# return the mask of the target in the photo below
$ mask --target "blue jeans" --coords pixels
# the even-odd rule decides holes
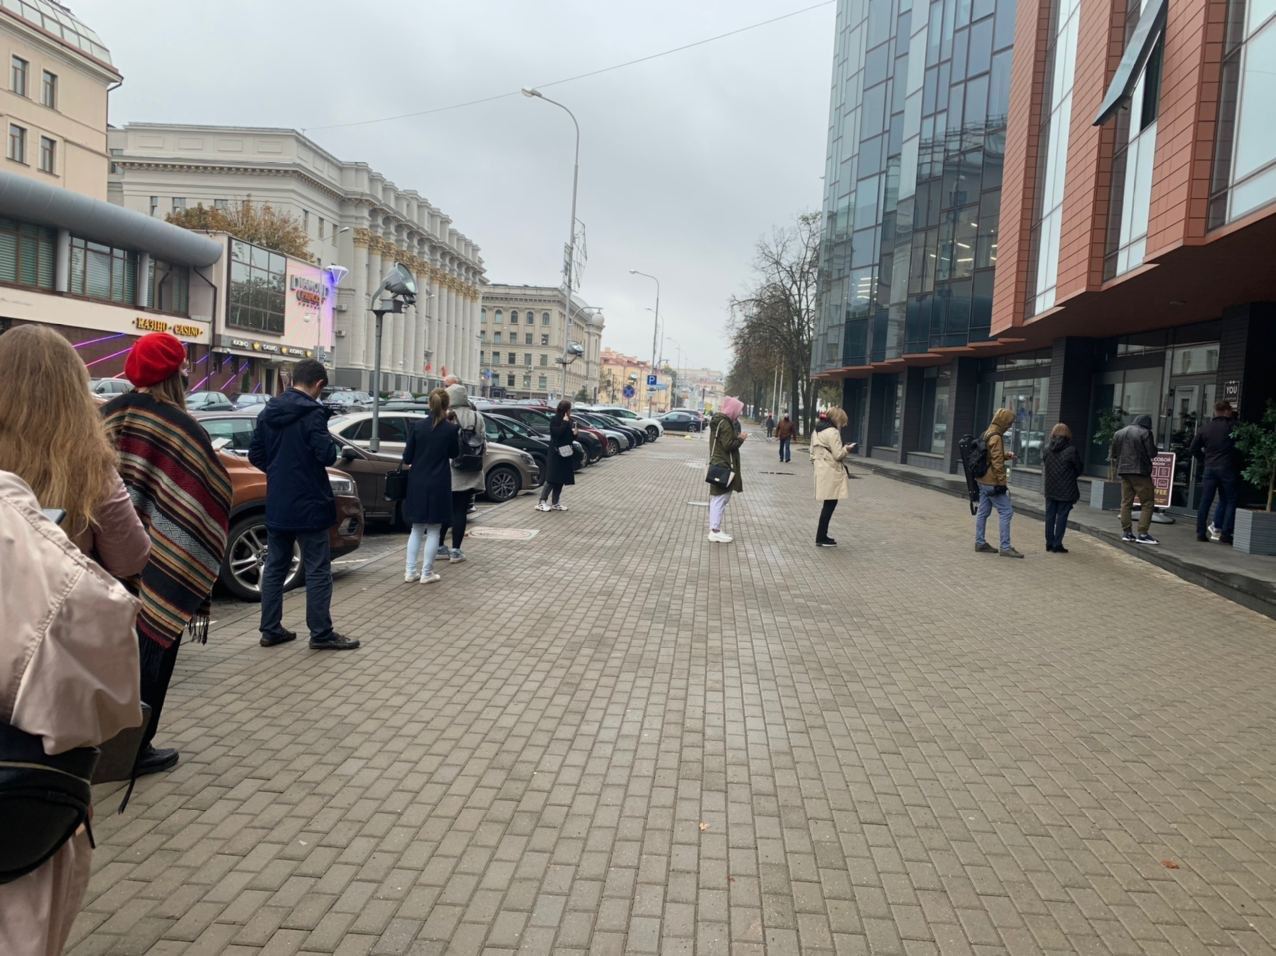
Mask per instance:
[[[291,561],[294,542],[300,545],[302,563],[305,573],[306,603],[306,619],[311,640],[324,640],[332,637],[333,629],[330,613],[332,589],[331,556],[328,529],[312,532],[288,532],[268,530],[267,553],[261,581],[261,633],[275,635],[282,634],[283,586]]]
[[[1047,548],[1051,549],[1062,546],[1063,537],[1067,529],[1067,519],[1073,507],[1073,502],[1057,500],[1047,498],[1046,502],[1045,515],[1045,535]]]
[[[411,527],[406,554],[406,575],[423,576],[433,573],[433,565],[439,549],[442,529],[442,524],[413,523]],[[424,566],[418,564],[423,544],[424,544]]]
[[[1234,521],[1237,502],[1237,476],[1234,471],[1206,468],[1203,472],[1201,498],[1197,514],[1197,537],[1206,535],[1209,510],[1217,492],[1219,500],[1213,523],[1221,535],[1231,537],[1234,531]]]
[[[986,521],[994,507],[999,512],[1000,550],[1007,550],[1011,547],[1010,538],[1010,526],[1013,515],[1013,508],[1008,491],[997,495],[992,494],[993,486],[979,483],[979,503],[976,518],[976,545],[986,544],[985,533]]]
[[[791,439],[787,438],[780,439],[779,458],[780,462],[787,462],[791,461]]]

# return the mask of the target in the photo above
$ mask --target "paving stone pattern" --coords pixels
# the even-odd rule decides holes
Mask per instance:
[[[473,540],[467,564],[442,567],[439,585],[404,584],[397,550],[343,576],[335,591],[337,625],[366,643],[352,655],[257,647],[254,609],[221,603],[210,646],[184,648],[159,743],[180,746],[184,759],[172,774],[142,780],[124,817],[101,795],[95,877],[75,930],[73,953],[946,953],[1273,953],[1276,949],[1274,774],[1276,651],[1272,622],[1085,536],[1069,537],[1070,556],[1045,555],[1039,522],[1015,521],[1023,562],[974,554],[971,520],[960,500],[866,474],[833,519],[839,550],[813,548],[817,504],[801,449],[788,467],[774,461],[775,444],[745,444],[744,493],[727,510],[733,545],[705,541],[704,440],[670,438],[589,470],[564,495],[569,513],[536,513],[528,496],[485,513],[483,526],[540,529],[531,541]],[[303,599],[291,596],[285,620],[300,628]]]

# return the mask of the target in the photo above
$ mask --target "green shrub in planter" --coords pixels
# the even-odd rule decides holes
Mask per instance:
[[[1266,508],[1262,511],[1243,509],[1237,510],[1234,542],[1237,549],[1251,554],[1276,554],[1276,516],[1273,512],[1273,502],[1276,497],[1276,403],[1269,402],[1259,422],[1246,422],[1237,424],[1233,432],[1238,449],[1244,457],[1246,465],[1241,475],[1252,485],[1266,492]]]

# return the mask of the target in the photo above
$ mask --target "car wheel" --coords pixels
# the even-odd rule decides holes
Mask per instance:
[[[659,431],[655,425],[646,426],[646,433],[649,441],[654,442],[659,438]]]
[[[607,456],[610,457],[620,454],[619,440],[613,438],[609,438],[607,442]]]
[[[219,580],[226,590],[240,600],[256,602],[261,600],[261,578],[267,551],[267,531],[263,514],[258,514],[241,519],[232,526],[229,533],[226,553],[219,575]],[[302,578],[300,545],[294,542],[293,555],[284,583],[285,591],[297,586]]]
[[[588,460],[591,465],[600,461],[603,456],[603,452],[601,443],[597,449],[596,449],[591,446],[588,453]]]
[[[512,467],[504,465],[498,465],[489,470],[485,480],[486,495],[492,501],[498,503],[508,501],[517,495],[521,487],[521,480],[517,470]]]
[[[579,472],[588,466],[588,457],[583,453],[578,453],[573,455],[573,468],[574,472]]]

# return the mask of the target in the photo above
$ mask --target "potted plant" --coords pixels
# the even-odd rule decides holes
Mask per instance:
[[[1122,407],[1117,406],[1099,413],[1091,442],[1101,448],[1105,459],[1108,459],[1111,443],[1117,431],[1124,427],[1126,414]],[[1105,480],[1096,479],[1091,481],[1090,507],[1099,510],[1111,510],[1120,506],[1122,490],[1120,482],[1112,470],[1113,464],[1109,461],[1109,471]]]
[[[1244,457],[1246,466],[1242,472],[1242,478],[1266,494],[1264,509],[1238,508],[1235,517],[1234,549],[1251,554],[1276,555],[1276,514],[1273,510],[1273,504],[1276,499],[1276,402],[1269,401],[1260,421],[1237,423],[1233,432],[1238,450]]]

